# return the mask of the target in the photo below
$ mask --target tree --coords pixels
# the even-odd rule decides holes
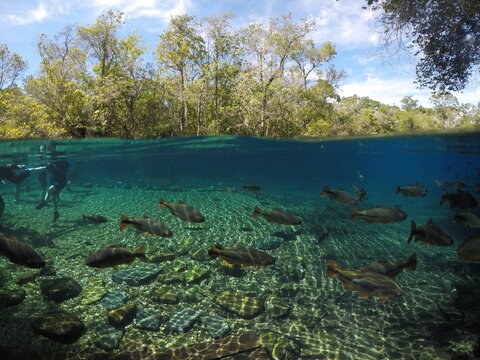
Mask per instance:
[[[420,56],[420,60],[416,66],[417,79],[421,87],[426,87],[438,92],[455,91],[463,89],[472,75],[479,70],[480,64],[480,1],[476,0],[366,0],[369,8],[383,11],[380,22],[383,28],[386,43],[390,43],[392,38],[397,38],[401,45],[406,37],[412,42],[408,47],[413,50],[416,56]]]
[[[21,56],[17,53],[10,52],[6,44],[0,44],[0,90],[6,87],[12,86],[20,75],[27,67],[27,62],[23,60]]]
[[[173,81],[172,85],[178,89],[174,90],[176,96],[179,96],[181,101],[180,121],[179,122],[180,134],[184,134],[188,125],[188,97],[187,90],[189,85],[202,74],[201,65],[205,58],[205,47],[203,38],[199,34],[197,21],[193,16],[181,15],[173,17],[170,21],[168,28],[160,37],[160,41],[157,47],[157,59],[161,69],[173,76]]]

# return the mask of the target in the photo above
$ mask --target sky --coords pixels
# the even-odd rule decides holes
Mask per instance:
[[[233,12],[235,16],[232,21],[233,28],[241,28],[257,22],[266,22],[270,19],[291,13],[294,19],[309,18],[315,20],[316,30],[309,37],[318,45],[330,41],[336,46],[337,54],[332,62],[337,70],[346,72],[346,76],[340,84],[340,96],[366,96],[390,105],[401,105],[400,100],[406,96],[413,96],[422,106],[431,106],[429,99],[431,92],[427,89],[419,90],[415,81],[415,60],[408,56],[388,55],[381,45],[380,35],[381,29],[376,27],[375,14],[361,7],[365,5],[366,0],[187,0],[0,0],[0,43],[7,44],[10,51],[18,52],[29,64],[28,73],[33,74],[38,70],[40,59],[36,50],[36,44],[41,33],[53,36],[69,24],[88,25],[94,23],[99,15],[109,10],[119,10],[125,13],[124,33],[135,31],[151,49],[155,49],[160,34],[167,26],[170,18],[175,15],[186,14],[200,18],[225,12]],[[463,92],[455,93],[460,103],[476,104],[480,102],[480,80],[473,81]]]

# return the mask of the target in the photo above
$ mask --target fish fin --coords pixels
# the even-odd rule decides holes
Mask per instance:
[[[260,265],[256,265],[255,267],[255,271],[257,271],[261,269],[263,267]]]
[[[254,218],[256,218],[261,215],[260,212],[261,210],[257,205],[254,209],[254,211],[251,217]]]
[[[327,196],[327,195],[329,191],[329,188],[326,184],[323,188],[323,189],[320,194],[320,198],[321,196],[322,198],[326,196]]]
[[[364,291],[360,291],[359,298],[361,299],[365,299],[370,297],[372,295],[370,294],[369,293]]]
[[[145,235],[150,237],[154,235],[154,234],[150,232],[146,232]],[[139,231],[142,231],[138,229],[136,229]]]
[[[423,245],[423,247],[426,247],[424,248],[429,247],[429,244],[424,242]]]
[[[354,288],[354,287],[348,280],[340,278],[341,281],[345,289],[353,290]]]
[[[209,254],[210,258],[215,259],[219,256],[218,251],[221,250],[221,246],[217,244],[218,245],[213,245],[208,251],[208,256]]]
[[[246,264],[241,264],[241,265],[240,269],[243,270],[247,269],[250,265]],[[258,266],[257,269],[258,271]]]
[[[160,198],[158,206],[158,210],[159,208],[160,210],[166,208],[166,206],[164,202],[165,200],[162,198]]]
[[[356,221],[360,219],[360,211],[355,208],[351,208],[353,209],[350,209],[351,216],[351,220]]]
[[[231,263],[230,263],[225,260],[223,260],[221,264],[221,265],[227,267],[232,268],[236,265]]]
[[[444,204],[444,203],[448,201],[448,197],[449,195],[448,191],[444,189],[442,193],[442,197],[440,202],[439,204],[440,206]]]
[[[127,216],[123,215],[122,215],[120,219],[121,221],[119,228],[122,231],[129,225],[127,221],[130,219]]]
[[[136,256],[138,257],[140,261],[144,262],[148,262],[148,258],[145,255],[145,248],[142,244],[135,252],[136,252]]]
[[[135,257],[132,257],[132,259],[125,263],[128,265],[132,265],[135,260]]]
[[[416,270],[417,264],[417,254],[415,253],[408,258],[408,264],[407,269],[411,271],[412,271]]]
[[[414,221],[412,219],[411,224],[411,231],[407,241],[407,244],[409,244],[415,235],[416,233],[416,225]]]
[[[400,268],[390,273],[386,274],[385,275],[391,278],[394,278],[395,277],[402,272],[403,268]]]
[[[330,260],[332,261],[328,261],[327,268],[327,276],[331,278],[333,278],[337,276],[337,274],[333,271],[337,271],[339,268],[337,264],[334,261]]]
[[[117,271],[121,268],[117,265],[116,265],[112,267],[114,268],[113,269],[116,271]]]

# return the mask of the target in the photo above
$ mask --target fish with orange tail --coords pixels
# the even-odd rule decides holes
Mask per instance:
[[[102,269],[105,268],[112,267],[116,270],[118,270],[120,264],[126,264],[131,265],[134,261],[137,258],[143,262],[147,262],[148,260],[145,254],[144,246],[142,246],[136,250],[133,250],[115,245],[113,245],[108,247],[101,249],[95,252],[87,258],[86,263],[87,266],[94,267]]]
[[[333,261],[329,261],[327,267],[327,276],[331,278],[338,277],[343,284],[345,289],[356,290],[360,292],[359,298],[364,299],[372,296],[380,298],[381,304],[390,298],[394,298],[403,295],[403,291],[396,282],[389,277],[381,274],[370,272],[363,272],[346,270],[339,268],[337,264]]]
[[[143,218],[129,218],[122,214],[119,229],[123,231],[127,226],[132,225],[137,231],[141,232],[145,232],[147,235],[152,236],[154,235],[162,237],[170,237],[173,235],[170,229],[164,224],[161,221],[153,219],[145,215]]]
[[[241,269],[245,269],[251,266],[256,267],[257,270],[262,267],[274,264],[277,259],[266,253],[252,248],[240,247],[224,247],[218,244],[211,247],[208,251],[209,256],[213,259],[220,257],[227,264],[231,266],[237,264],[241,264]]]
[[[253,213],[251,217],[254,218],[260,217],[260,216],[265,218],[267,222],[271,222],[284,225],[297,225],[301,224],[301,219],[291,213],[275,208],[274,210],[270,211],[263,210],[256,206]]]
[[[166,201],[162,198],[160,198],[158,208],[160,210],[166,208],[170,211],[170,213],[177,217],[183,221],[194,223],[201,223],[205,221],[204,216],[199,213],[195,208],[191,206],[186,204],[182,201],[175,203]]]
[[[415,253],[408,258],[403,260],[398,261],[394,261],[380,260],[376,262],[369,264],[363,266],[355,270],[361,272],[370,272],[379,274],[387,276],[393,278],[399,274],[405,269],[412,271],[416,270],[417,262],[417,254]]]

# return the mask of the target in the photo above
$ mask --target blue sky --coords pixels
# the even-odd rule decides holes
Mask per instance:
[[[386,52],[381,50],[380,29],[375,29],[375,15],[371,12],[362,8],[366,0],[233,0],[229,1],[215,0],[0,0],[0,43],[6,43],[10,50],[17,52],[29,62],[29,73],[34,73],[38,70],[39,58],[36,52],[36,43],[41,33],[53,36],[65,26],[73,24],[85,25],[92,24],[98,15],[110,9],[123,11],[125,15],[124,31],[129,32],[135,30],[153,50],[158,42],[158,36],[165,28],[172,15],[186,14],[203,17],[228,11],[237,14],[232,21],[233,27],[243,27],[255,22],[264,22],[273,17],[277,17],[291,12],[295,19],[310,17],[314,19],[317,27],[311,37],[318,45],[329,40],[336,45],[338,54],[333,62],[337,70],[344,70],[347,76],[341,83],[341,95],[346,96],[355,94],[372,98],[388,104],[399,104],[403,97],[409,95],[419,100],[422,105],[430,106],[428,90],[418,90],[414,82],[415,74],[413,61],[407,57],[389,56]],[[455,93],[461,103],[477,104],[480,100],[480,88],[478,80],[474,79],[469,87],[461,93]]]

